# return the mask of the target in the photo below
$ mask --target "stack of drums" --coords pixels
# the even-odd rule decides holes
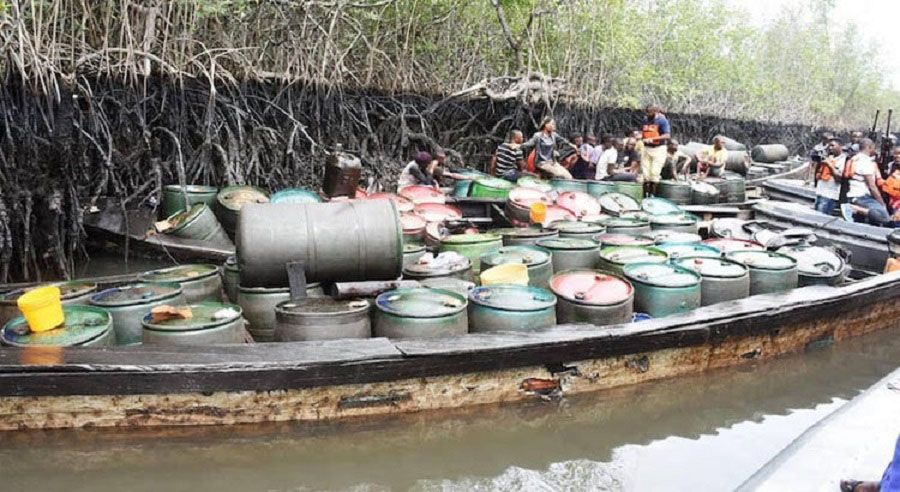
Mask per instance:
[[[530,285],[535,287],[546,288],[553,274],[553,265],[551,261],[551,251],[535,246],[511,246],[501,248],[484,253],[480,259],[483,270],[506,264],[522,264],[526,266]]]
[[[587,323],[600,326],[626,323],[630,322],[633,314],[634,291],[630,283],[620,277],[591,270],[574,270],[557,274],[551,280],[550,288],[557,297],[556,314],[558,323]]]
[[[538,241],[537,245],[551,252],[551,259],[553,271],[558,273],[574,269],[583,269],[590,270],[595,268],[599,257],[599,246],[595,241],[582,239],[562,238],[552,238]]]
[[[134,345],[142,343],[142,320],[155,307],[164,305],[175,306],[182,306],[187,304],[180,285],[173,283],[140,283],[127,286],[108,289],[93,295],[90,300],[92,304],[106,310],[111,315],[116,345]]]
[[[218,267],[210,264],[189,264],[141,273],[138,278],[141,282],[153,282],[176,283],[182,287],[185,298],[188,303],[192,303],[208,301],[214,302],[222,300],[222,281]]]
[[[197,185],[190,185],[183,187],[179,185],[168,185],[164,187],[160,209],[160,217],[165,218],[169,217],[196,204],[201,203],[206,204],[210,209],[214,209],[216,202],[216,198],[218,191],[216,187]]]
[[[411,201],[401,196],[389,193],[374,193],[369,195],[364,199],[369,200],[373,200],[386,199],[391,201],[395,204],[396,208],[399,213],[405,213],[412,212],[415,206]]]
[[[0,332],[0,343],[7,346],[22,347],[108,347],[115,344],[115,335],[112,326],[112,318],[109,312],[99,307],[78,305],[65,305],[63,309],[64,321],[62,325],[50,330],[37,333],[31,331],[24,317],[18,316],[7,322]]]
[[[476,287],[469,293],[468,318],[471,332],[477,333],[517,331],[526,332],[552,327],[556,324],[556,297],[548,290],[531,286],[506,285]]]
[[[383,293],[376,298],[376,312],[373,332],[375,336],[397,339],[435,337],[461,335],[468,333],[467,298],[459,293],[438,289],[417,288],[413,289],[400,289]]]
[[[694,271],[672,264],[648,263],[635,263],[624,266],[625,277],[634,285],[634,304],[637,311],[658,318],[693,310],[701,305],[701,276]]]
[[[371,325],[369,317],[370,306],[367,300],[336,300],[329,297],[310,297],[306,299],[295,301],[290,300],[279,303],[274,310],[275,322],[274,340],[281,342],[371,338]]]
[[[701,288],[701,305],[705,306],[745,298],[750,295],[750,276],[749,269],[743,264],[723,258],[696,257],[686,256],[673,261],[676,265],[696,271],[702,277]]]
[[[146,314],[142,321],[143,329],[142,337],[144,345],[206,345],[244,343],[246,339],[246,332],[240,306],[215,302],[189,303],[192,313],[192,317],[188,319],[176,318],[153,322],[151,314]]]
[[[753,295],[786,291],[797,287],[799,279],[797,261],[790,257],[782,254],[766,251],[758,251],[749,250],[745,251],[735,251],[725,254],[727,258],[743,264],[750,269],[750,294]]]

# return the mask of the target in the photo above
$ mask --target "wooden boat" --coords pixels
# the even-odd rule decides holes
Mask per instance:
[[[754,205],[755,219],[770,222],[783,228],[801,227],[810,229],[818,238],[818,243],[840,246],[852,254],[851,261],[856,268],[874,272],[882,271],[888,256],[887,235],[893,230],[860,223],[848,222],[836,217],[824,215],[804,205],[788,202],[765,201]]]
[[[770,199],[775,200],[791,202],[805,205],[811,209],[815,201],[815,188],[806,185],[803,179],[779,179],[767,179],[762,185],[764,192]]]
[[[127,240],[129,252],[138,254],[169,257],[181,261],[207,261],[219,263],[236,253],[233,247],[223,247],[208,244],[202,241],[161,234],[149,234],[156,219],[153,211],[143,208],[129,209],[123,214],[122,209],[114,199],[102,198],[95,203],[96,208],[85,212],[83,216],[83,225],[91,240],[111,241],[124,247]]]
[[[796,163],[796,166],[786,171],[780,173],[772,174],[768,176],[756,179],[746,180],[746,186],[759,186],[772,180],[787,179],[801,179],[807,177],[809,162],[805,161],[792,161]]]

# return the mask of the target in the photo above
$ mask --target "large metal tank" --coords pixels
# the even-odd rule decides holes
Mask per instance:
[[[399,289],[381,294],[376,299],[376,312],[373,332],[375,336],[398,339],[407,338],[421,338],[460,335],[468,333],[467,298],[455,292],[437,289],[417,288],[415,289]]]
[[[247,323],[246,328],[256,342],[271,342],[275,340],[275,327],[276,321],[275,308],[278,304],[290,299],[290,288],[279,288],[249,287],[239,286],[237,304],[242,308],[243,316]],[[320,296],[324,294],[321,284],[317,283],[307,284],[306,296]]]
[[[556,313],[555,308],[557,300],[553,293],[546,289],[529,286],[507,285],[475,287],[469,294],[468,315],[471,333],[479,333],[512,331],[526,332],[550,327],[556,325]]]
[[[789,156],[789,150],[785,145],[779,144],[770,144],[766,145],[756,145],[751,150],[751,156],[753,161],[763,163],[773,163],[787,160]]]
[[[480,273],[481,269],[480,259],[482,254],[497,248],[502,247],[502,236],[495,234],[484,233],[486,234],[456,234],[445,238],[441,241],[440,252],[453,251],[468,259],[471,263],[472,267],[472,271],[476,274]]]
[[[491,231],[494,233],[502,235],[503,245],[506,246],[535,245],[541,240],[546,239],[559,238],[559,231],[554,229],[539,228],[533,227],[518,227]]]
[[[750,276],[749,269],[744,265],[735,261],[722,258],[695,257],[685,256],[672,261],[677,265],[694,271],[701,275],[701,305],[705,306],[722,302],[746,298],[750,295]]]
[[[818,246],[804,245],[796,245],[779,248],[777,252],[789,256],[797,261],[800,287],[812,285],[826,285],[837,286],[843,282],[847,268],[844,260],[831,249]]]
[[[483,270],[506,264],[526,264],[530,285],[535,287],[546,288],[553,273],[553,266],[551,260],[552,253],[548,250],[535,246],[509,246],[489,251],[481,255],[480,260]]]
[[[396,206],[392,200],[354,200],[328,203],[247,205],[242,211],[236,240],[241,271],[241,283],[248,287],[280,287],[288,284],[286,263],[298,261],[304,262],[307,281],[329,281],[393,280],[399,277],[402,269],[402,232]]]
[[[691,184],[685,181],[669,180],[661,180],[658,189],[659,197],[667,199],[680,205],[689,205],[691,202]]]
[[[281,302],[275,308],[275,316],[276,320],[274,338],[276,342],[283,342],[371,338],[371,325],[369,317],[370,305],[368,301],[359,299],[353,300],[336,300],[329,297],[309,297],[302,300]]]
[[[624,266],[631,263],[664,263],[669,260],[667,254],[663,251],[653,247],[643,246],[624,246],[620,247],[605,247],[600,250],[598,265],[598,269],[604,271],[617,275],[622,275]]]
[[[117,345],[134,345],[142,343],[142,319],[155,307],[164,305],[175,306],[184,306],[186,302],[181,286],[176,283],[139,283],[120,287],[111,288],[95,294],[91,298],[91,304],[104,309],[112,316],[113,328]]]
[[[184,187],[177,185],[166,185],[163,190],[159,217],[166,218],[188,208],[193,205],[199,203],[204,203],[211,209],[215,206],[218,189],[210,186],[194,185],[188,185]],[[185,195],[187,199],[185,202]]]
[[[606,233],[615,233],[635,235],[635,236],[651,232],[651,226],[649,220],[637,218],[623,217],[614,217],[605,220],[601,223],[606,227]]]
[[[214,209],[215,214],[222,226],[230,235],[234,235],[236,230],[240,213],[243,208],[249,204],[264,204],[269,202],[268,193],[261,188],[254,186],[244,185],[228,186],[218,192],[216,206]]]
[[[624,274],[634,287],[634,305],[636,310],[654,317],[659,318],[692,310],[701,306],[701,276],[692,270],[671,264],[647,263],[632,263],[624,267]]]
[[[549,225],[549,229],[557,230],[560,238],[585,239],[591,239],[594,235],[602,233],[606,231],[606,226],[602,224],[598,224],[586,222],[570,221],[559,221]]]
[[[735,251],[726,254],[726,258],[734,260],[747,266],[750,270],[750,295],[779,292],[793,289],[798,286],[799,277],[797,265],[797,261],[790,257],[782,254],[766,251]]]
[[[142,322],[143,328],[143,344],[148,345],[204,345],[244,343],[246,334],[241,309],[238,305],[216,302],[189,303],[192,313],[192,317],[188,319],[177,318],[154,322],[150,314],[145,315]]]
[[[188,303],[193,303],[206,301],[217,302],[222,300],[223,286],[219,268],[215,265],[207,264],[186,264],[142,273],[137,278],[143,282],[170,282],[177,283],[182,287],[185,298]]]
[[[230,248],[233,244],[211,209],[205,203],[198,203],[191,206],[189,210],[179,212],[171,216],[166,220],[173,226],[164,233],[177,237],[201,241],[211,246]]]
[[[550,288],[557,297],[557,321],[562,324],[571,323],[587,323],[601,326],[618,324],[630,322],[633,314],[633,289],[630,283],[620,277],[593,270],[574,270],[557,274],[551,279]]]
[[[546,249],[552,253],[551,259],[553,272],[561,272],[574,269],[586,269],[590,270],[595,268],[599,258],[599,244],[592,240],[565,238],[552,238],[538,241],[537,245],[542,248]]]
[[[0,335],[0,343],[7,346],[24,347],[105,347],[112,346],[115,342],[115,336],[112,326],[112,317],[105,309],[93,306],[75,305],[63,305],[64,321],[63,325],[48,331],[37,333],[31,332],[23,316],[17,316],[5,324]]]

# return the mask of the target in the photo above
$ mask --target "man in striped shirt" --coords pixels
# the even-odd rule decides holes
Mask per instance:
[[[519,173],[525,168],[524,155],[521,146],[523,139],[523,135],[521,131],[517,130],[512,130],[509,135],[508,141],[499,145],[492,158],[491,165],[490,174],[514,182],[518,179]]]

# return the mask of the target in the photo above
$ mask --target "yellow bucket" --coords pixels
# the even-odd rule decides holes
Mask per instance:
[[[502,285],[506,284],[523,285],[528,285],[529,279],[527,266],[523,264],[503,264],[481,272],[481,285],[485,286],[492,285]]]
[[[546,204],[540,202],[536,202],[530,205],[530,213],[529,213],[532,223],[542,224],[546,220],[546,216],[547,210]]]
[[[48,331],[64,323],[64,315],[61,302],[61,292],[58,286],[48,286],[34,289],[27,292],[18,298],[17,303],[19,310],[23,313],[31,331],[36,332]]]

